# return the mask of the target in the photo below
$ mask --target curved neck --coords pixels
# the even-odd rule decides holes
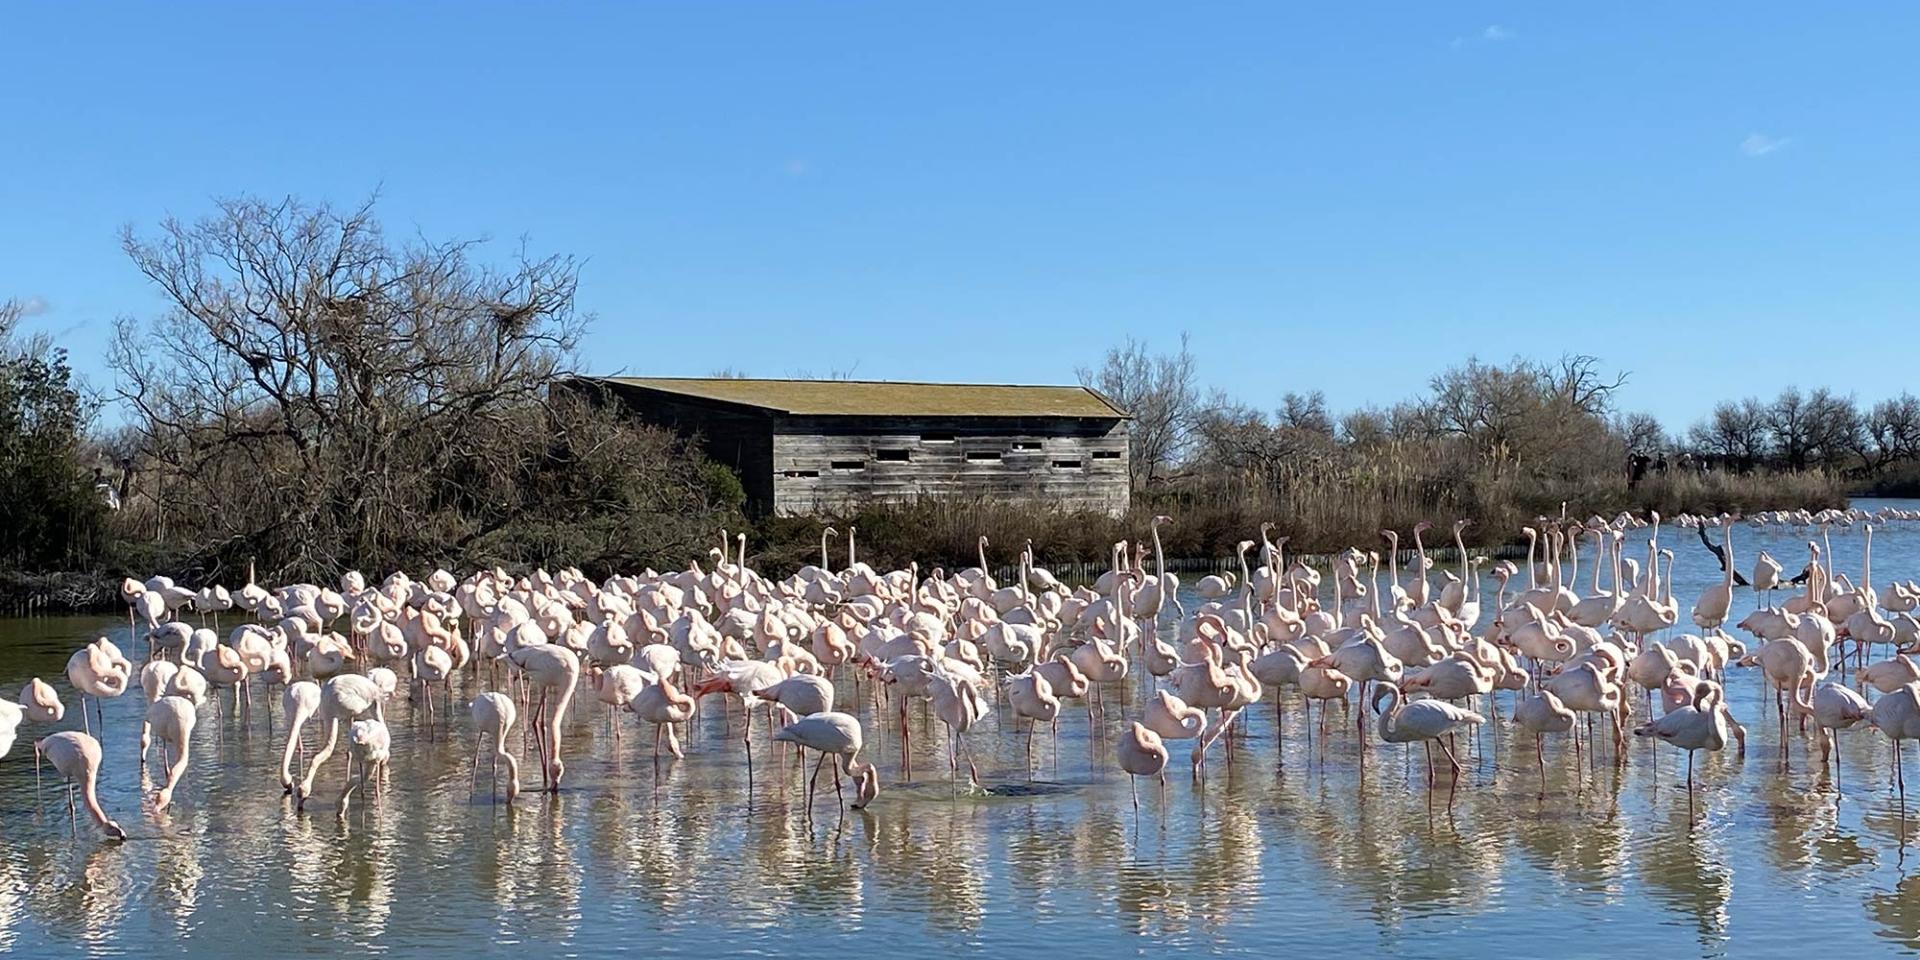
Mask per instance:
[[[1397,715],[1401,702],[1401,695],[1398,689],[1390,684],[1382,682],[1378,689],[1385,693],[1374,696],[1374,705],[1378,713],[1377,724],[1380,735],[1383,740],[1389,739],[1397,728]],[[1386,702],[1385,709],[1379,709],[1382,699]]]
[[[1871,568],[1873,527],[1869,523],[1865,528],[1865,542],[1862,573],[1862,588],[1864,592],[1871,592],[1872,586]]]
[[[96,791],[97,769],[87,769],[84,774],[81,785],[83,801],[90,815],[103,828],[112,823],[99,802]],[[170,773],[169,786],[176,780],[176,776]],[[184,758],[180,763],[180,771],[184,773]]]
[[[1731,591],[1734,585],[1734,565],[1735,561],[1731,539],[1734,522],[1729,520],[1724,532],[1722,550],[1723,554],[1724,576],[1723,581],[1726,588]]]
[[[172,763],[169,766],[164,787],[169,796],[179,783],[187,769],[188,757],[190,746],[186,739],[182,739]],[[98,807],[97,801],[93,806]]]

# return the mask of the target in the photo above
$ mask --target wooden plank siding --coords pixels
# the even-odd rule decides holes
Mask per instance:
[[[1125,421],[1070,418],[944,418],[838,417],[785,419],[776,424],[773,440],[774,510],[791,516],[818,513],[865,500],[900,502],[921,498],[981,496],[1049,502],[1070,509],[1123,513],[1128,506],[1129,480]]]
[[[806,415],[609,379],[576,378],[567,387],[602,400],[614,398],[644,422],[671,429],[696,441],[708,457],[736,469],[754,514],[810,515],[869,501],[904,502],[926,497],[987,497],[1041,501],[1070,509],[1122,514],[1130,504],[1126,420],[1120,416]]]

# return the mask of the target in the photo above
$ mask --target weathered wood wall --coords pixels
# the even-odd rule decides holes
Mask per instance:
[[[774,507],[778,513],[803,515],[862,500],[907,501],[922,497],[987,496],[1044,501],[1072,509],[1122,513],[1128,506],[1129,476],[1124,421],[1068,418],[976,418],[796,417],[777,420],[773,440]]]

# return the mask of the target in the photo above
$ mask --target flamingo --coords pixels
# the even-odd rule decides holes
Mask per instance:
[[[929,692],[933,713],[949,728],[950,770],[957,776],[966,733],[984,717],[988,709],[985,700],[973,685],[954,676],[945,666],[936,664],[930,677]],[[979,789],[980,785],[977,769],[970,749],[965,750],[971,788]]]
[[[1005,687],[1007,698],[1015,716],[1030,720],[1026,740],[1028,777],[1032,777],[1032,746],[1034,728],[1041,722],[1055,724],[1061,709],[1061,700],[1053,692],[1052,687],[1044,674],[1031,668],[1024,672],[1008,677]],[[1057,736],[1057,725],[1054,729]]]
[[[1160,737],[1137,720],[1121,733],[1117,743],[1116,755],[1119,766],[1128,774],[1136,818],[1139,810],[1137,779],[1142,776],[1159,777],[1164,792],[1164,772],[1171,755]]]
[[[643,675],[646,681],[627,704],[627,709],[640,719],[654,724],[653,759],[657,767],[659,761],[660,741],[664,732],[670,753],[677,759],[683,758],[684,754],[673,728],[674,724],[688,722],[696,711],[697,699],[681,692],[664,676]]]
[[[304,809],[304,801],[311,795],[315,777],[335,750],[342,724],[350,724],[362,719],[384,720],[383,697],[378,687],[367,677],[356,674],[342,674],[329,679],[321,686],[317,716],[326,729],[326,739],[311,761],[295,792],[296,809]],[[291,729],[290,739],[297,739],[299,732]],[[352,757],[349,753],[348,762],[350,776]]]
[[[1893,763],[1902,811],[1904,812],[1904,779],[1902,767],[1901,741],[1907,739],[1920,739],[1920,683],[1910,683],[1879,698],[1873,705],[1868,718],[1870,723],[1889,737],[1893,744]]]
[[[1486,722],[1481,714],[1438,700],[1406,701],[1399,688],[1391,684],[1384,683],[1375,688],[1370,702],[1377,714],[1377,730],[1381,740],[1387,743],[1425,742],[1428,753],[1428,786],[1434,785],[1434,775],[1431,756],[1432,745],[1438,742],[1449,763],[1456,782],[1462,767],[1448,745],[1439,738]],[[1388,701],[1384,711],[1380,706],[1382,700]]]
[[[1513,715],[1513,722],[1536,735],[1536,758],[1541,777],[1543,795],[1545,790],[1544,735],[1566,733],[1572,729],[1577,719],[1576,713],[1564,705],[1560,699],[1550,690],[1544,688],[1516,703]]]
[[[1191,739],[1199,737],[1207,726],[1207,717],[1203,709],[1189,705],[1179,697],[1162,689],[1148,703],[1141,722],[1164,741],[1170,739]]]
[[[555,644],[521,646],[508,654],[508,659],[521,673],[529,687],[528,698],[538,692],[540,709],[534,712],[535,734],[541,747],[543,782],[543,791],[558,793],[565,766],[560,757],[560,719],[571,701],[578,683],[580,669],[578,656],[571,649]]]
[[[856,796],[851,808],[863,809],[877,797],[879,790],[877,769],[871,764],[858,761],[858,755],[863,746],[863,734],[858,719],[846,713],[829,711],[808,715],[782,727],[774,732],[773,741],[794,743],[803,749],[812,749],[821,754],[807,788],[806,801],[808,812],[812,808],[814,788],[821,765],[830,756],[834,757],[836,795],[842,798],[840,776],[843,771],[855,780]]]
[[[64,706],[56,690],[49,684],[36,677],[29,680],[23,687],[20,697],[20,705],[23,709],[27,720],[37,723],[59,723],[64,715]]]
[[[285,793],[291,794],[294,782],[291,773],[291,766],[297,747],[304,756],[303,728],[319,709],[322,697],[322,691],[320,685],[311,681],[302,680],[288,684],[282,693],[283,714],[288,718],[289,727],[280,765],[280,783]]]
[[[1890,694],[1920,679],[1920,664],[1907,654],[1902,653],[1888,660],[1876,662],[1855,670],[1855,681],[1872,687],[1881,694]]]
[[[94,697],[96,714],[104,726],[102,700],[124,695],[131,678],[131,665],[104,636],[71,655],[66,670],[70,682],[83,697],[89,695]],[[83,698],[81,704],[84,732],[91,733]]]
[[[1796,709],[1801,715],[1812,717],[1821,740],[1821,758],[1823,767],[1831,750],[1834,759],[1836,788],[1838,783],[1840,759],[1836,731],[1849,729],[1871,716],[1871,705],[1858,693],[1840,683],[1824,682],[1814,688],[1815,679],[1810,673],[1794,691]]]
[[[99,741],[85,732],[63,731],[41,739],[35,743],[36,771],[43,757],[68,783],[68,808],[73,829],[77,834],[77,819],[74,803],[74,794],[76,786],[89,813],[110,840],[125,840],[127,835],[123,828],[105,813],[99,802],[96,789],[102,753]]]
[[[1693,770],[1695,752],[1702,749],[1718,751],[1724,748],[1729,736],[1729,728],[1724,714],[1717,708],[1723,695],[1720,685],[1711,681],[1701,680],[1695,684],[1692,703],[1677,708],[1659,718],[1634,729],[1635,736],[1651,736],[1687,751],[1687,784],[1690,812],[1693,808],[1694,786]]]
[[[337,816],[344,819],[348,811],[351,795],[358,789],[365,788],[370,778],[382,776],[391,758],[391,733],[383,719],[367,718],[354,721],[350,726],[348,738],[349,775],[338,801]],[[359,775],[357,779],[352,776],[351,761],[358,761]],[[380,779],[374,779],[373,791],[376,797],[380,794]]]
[[[588,668],[589,685],[598,701],[606,707],[606,716],[617,746],[619,739],[619,726],[614,720],[616,711],[627,710],[632,700],[649,683],[649,675],[628,663],[617,663],[601,668]]]
[[[520,791],[517,760],[506,748],[507,738],[517,718],[518,710],[511,698],[504,693],[491,691],[477,695],[470,704],[470,711],[476,733],[476,752],[469,785],[477,787],[477,769],[485,738],[491,737],[493,745],[490,759],[491,779],[490,798],[496,796],[499,766],[504,761],[508,772],[506,799],[508,804],[513,803]]]
[[[1771,593],[1779,586],[1783,566],[1766,551],[1762,550],[1758,553],[1750,580],[1756,599],[1765,598],[1763,606],[1771,610]]]
[[[1723,525],[1722,563],[1724,570],[1722,581],[1707,588],[1696,603],[1691,615],[1694,623],[1703,630],[1717,629],[1725,622],[1730,608],[1734,587],[1734,555],[1731,541],[1732,521]]]
[[[165,783],[152,795],[155,811],[163,811],[171,804],[173,795],[187,768],[190,740],[197,718],[193,705],[180,696],[165,696],[155,701],[149,706],[141,731],[141,761],[143,765],[152,732],[157,732],[162,741],[162,759],[166,766]]]
[[[20,705],[0,698],[0,758],[4,758],[11,750],[17,737],[19,727],[26,713]]]

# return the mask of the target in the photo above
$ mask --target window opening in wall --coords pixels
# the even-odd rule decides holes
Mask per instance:
[[[831,461],[831,468],[837,471],[859,471],[864,470],[866,466],[866,462],[862,460],[845,460],[843,461]]]
[[[976,450],[978,451],[968,451],[965,456],[966,460],[973,462],[987,462],[1000,461],[1003,454],[999,451]]]
[[[909,462],[911,458],[910,451],[905,449],[881,449],[875,451],[875,460],[882,462]]]
[[[1057,469],[1078,469],[1082,467],[1082,461],[1078,460],[1054,460],[1052,466]]]

